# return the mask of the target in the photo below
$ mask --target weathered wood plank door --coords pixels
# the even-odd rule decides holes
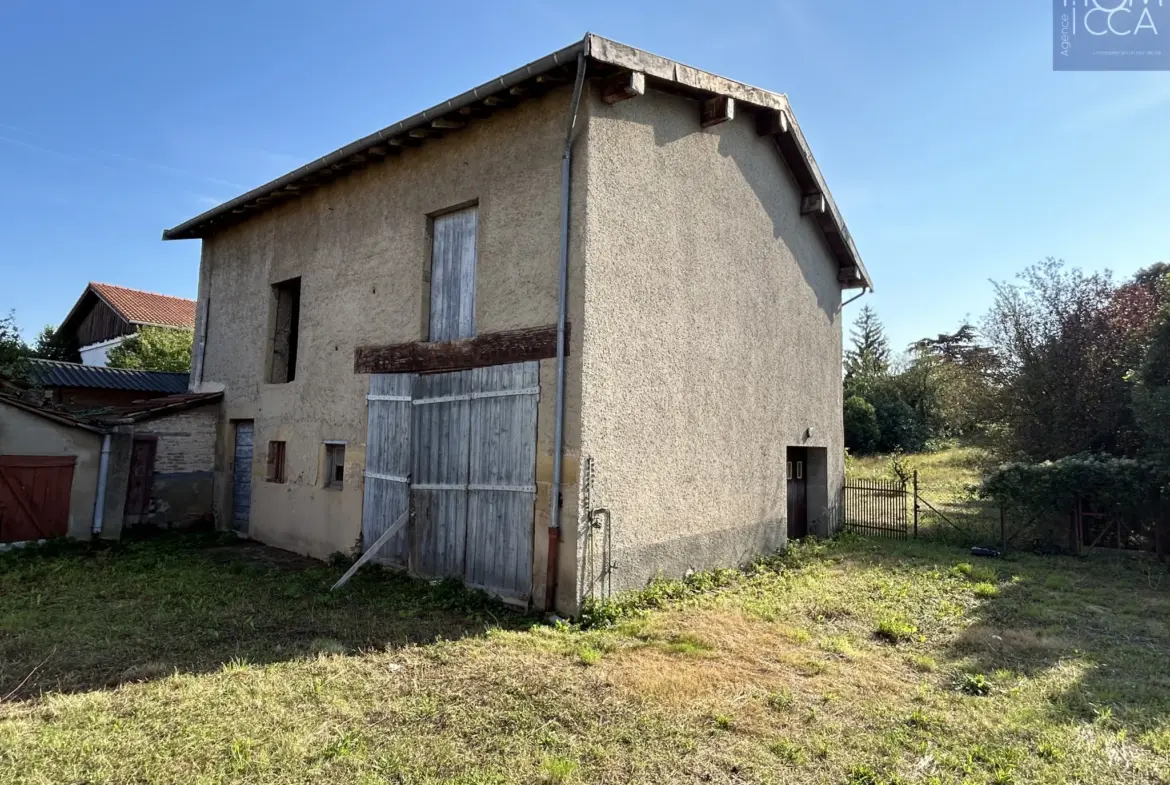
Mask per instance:
[[[127,492],[124,508],[125,525],[133,525],[144,522],[149,515],[154,466],[157,443],[157,438],[134,438],[132,445]]]
[[[447,341],[475,336],[475,309],[477,218],[477,207],[473,206],[434,217],[432,227],[432,259],[430,288],[429,341]]]
[[[411,492],[412,518],[411,566],[419,574],[430,577],[463,577],[466,534],[468,473],[469,469],[470,387],[473,370],[452,373],[417,376],[414,383],[412,441],[414,455]]]
[[[413,375],[405,374],[371,374],[368,400],[368,419],[362,532],[364,549],[368,549],[402,513],[408,510],[410,502],[412,393]],[[372,559],[396,567],[407,567],[409,554],[409,527],[404,531],[392,537]]]
[[[531,593],[535,499],[536,424],[539,395],[539,362],[474,369],[472,373],[470,421],[467,530],[465,556],[465,580],[467,584],[518,602],[527,602]]]
[[[71,486],[76,458],[72,456],[0,456],[0,542],[21,542],[63,536],[68,533]]]
[[[250,517],[254,421],[236,421],[235,426],[235,435],[232,483],[232,516],[233,528],[242,533],[248,533]]]

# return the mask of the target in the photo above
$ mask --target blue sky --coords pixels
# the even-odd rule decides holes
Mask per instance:
[[[1055,73],[1051,71],[1050,3],[988,0],[979,3],[842,0],[793,0],[768,3],[704,2],[475,3],[243,2],[64,2],[5,0],[0,11],[0,314],[14,308],[27,335],[63,318],[90,279],[178,295],[195,296],[199,242],[160,242],[160,231],[333,149],[578,39],[588,30],[749,83],[787,93],[877,286],[869,301],[888,326],[894,345],[958,326],[965,316],[983,314],[992,296],[988,278],[1004,279],[1044,256],[1055,255],[1087,269],[1110,267],[1121,275],[1170,256],[1170,73]]]

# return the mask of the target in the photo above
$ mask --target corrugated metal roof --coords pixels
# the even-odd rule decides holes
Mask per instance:
[[[46,387],[66,387],[107,389],[174,394],[186,393],[190,374],[118,369],[57,361],[35,359],[28,361],[29,382]]]

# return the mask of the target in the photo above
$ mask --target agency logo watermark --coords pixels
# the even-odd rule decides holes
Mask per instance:
[[[1170,0],[1053,0],[1054,10],[1053,66],[1058,71],[1151,70],[1170,70]]]

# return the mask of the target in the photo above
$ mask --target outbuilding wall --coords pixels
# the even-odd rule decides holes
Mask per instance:
[[[151,436],[157,438],[152,483],[149,515],[145,522],[155,526],[185,528],[211,522],[214,498],[214,474],[217,446],[218,405],[211,404],[140,422],[134,426],[134,437]]]
[[[232,421],[255,420],[250,536],[270,544],[317,557],[352,550],[361,532],[368,376],[353,373],[355,346],[424,340],[430,256],[428,216],[461,205],[479,203],[476,322],[478,333],[551,324],[557,320],[559,214],[562,150],[571,89],[563,87],[386,161],[347,176],[204,239],[198,297],[209,304],[201,391],[224,391],[215,473],[217,519],[226,527],[231,517]],[[567,399],[566,524],[570,537],[561,562],[567,571],[561,586],[569,602],[573,600],[574,532],[580,387],[581,261],[575,256],[571,263],[573,300],[568,319],[575,324],[570,352]],[[301,276],[299,344],[295,380],[284,385],[264,382],[270,343],[271,285]],[[541,397],[538,418],[537,499],[534,519],[536,596],[543,591],[552,458],[555,362],[541,362]],[[324,441],[345,441],[345,482],[341,491],[324,488]],[[268,442],[286,442],[286,483],[265,482]],[[575,217],[576,235],[584,218]]]
[[[0,403],[0,454],[23,456],[75,456],[69,511],[68,536],[78,539],[89,539],[92,535],[99,463],[101,451],[102,435],[96,433],[62,424],[16,407]]]
[[[843,484],[840,291],[836,263],[813,220],[800,216],[800,195],[771,139],[757,136],[750,113],[703,131],[697,101],[653,91],[611,106],[591,101],[585,255],[585,325],[583,354],[582,459],[592,461],[592,484],[582,492],[592,508],[606,508],[592,542],[584,536],[579,543],[579,591],[582,596],[641,587],[657,573],[678,577],[686,571],[737,565],[786,543],[786,445],[827,448],[827,470],[819,509],[809,531],[828,531]]]

